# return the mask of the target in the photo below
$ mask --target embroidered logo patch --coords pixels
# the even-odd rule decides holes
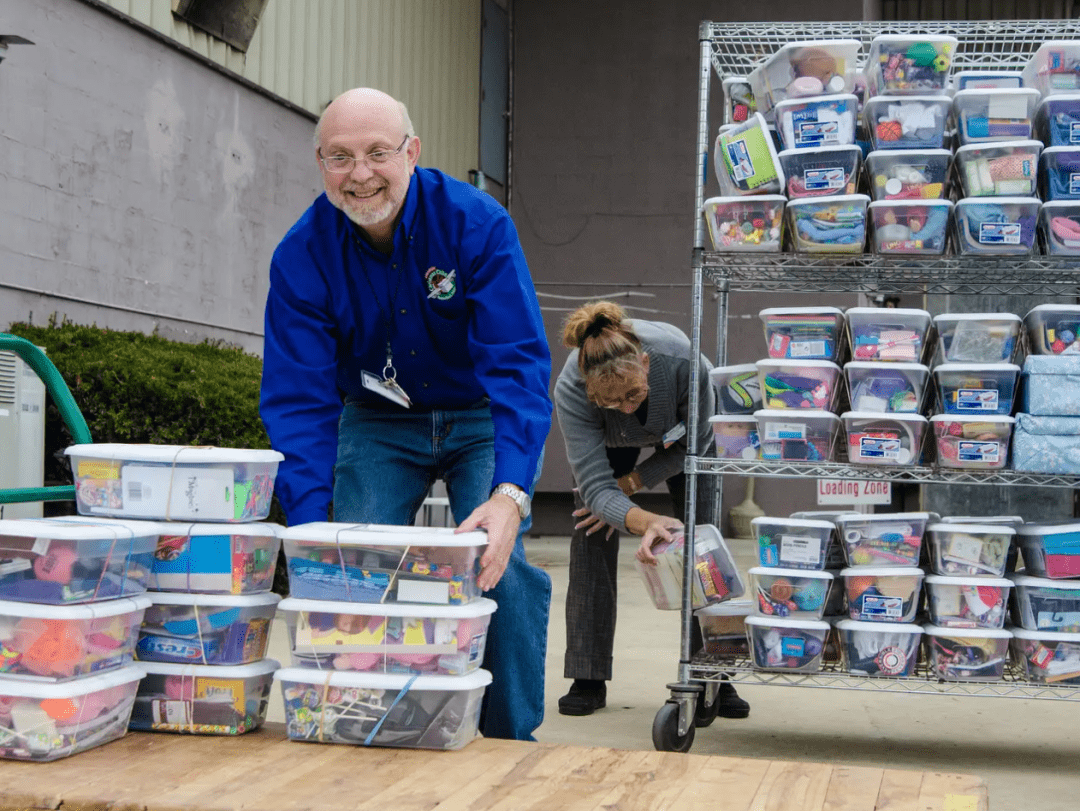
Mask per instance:
[[[428,292],[428,298],[443,301],[452,298],[456,291],[456,270],[446,271],[433,266],[425,272],[425,281]]]

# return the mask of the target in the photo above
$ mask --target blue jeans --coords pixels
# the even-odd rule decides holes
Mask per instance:
[[[490,409],[486,406],[471,409],[422,412],[373,410],[347,401],[340,421],[334,496],[334,521],[411,525],[431,485],[440,478],[445,482],[453,518],[458,524],[489,497],[494,473],[494,433]],[[483,595],[499,603],[489,627],[483,667],[492,672],[493,680],[485,695],[479,730],[487,737],[535,741],[532,732],[542,723],[544,708],[544,678],[551,582],[547,573],[527,563],[521,536],[531,527],[531,517],[522,522],[508,565],[498,585]]]

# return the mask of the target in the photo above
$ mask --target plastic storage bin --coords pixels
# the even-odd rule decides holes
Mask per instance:
[[[1002,578],[968,577],[953,577],[934,574],[924,578],[928,596],[927,606],[931,624],[948,628],[1002,628],[1005,620],[1009,592],[1013,586],[1012,581]]]
[[[417,676],[345,672],[328,673],[302,668],[282,668],[274,673],[274,681],[281,684],[285,704],[286,732],[290,740],[449,750],[462,748],[476,737],[483,695],[492,678],[489,672],[481,669],[464,676]]]
[[[857,192],[862,164],[862,151],[856,144],[820,147],[812,149],[786,149],[778,154],[785,178],[785,192],[792,199],[821,196],[853,194]]]
[[[759,316],[763,324],[769,357],[773,359],[801,360],[806,359],[836,361],[841,353],[844,322],[843,311],[835,307],[820,306],[816,307],[799,307],[767,308],[760,311]]]
[[[837,402],[840,390],[841,368],[832,361],[804,359],[776,360],[769,359],[756,362],[764,407],[768,409],[818,409],[831,410]]]
[[[696,525],[694,549],[696,577],[692,585],[692,607],[697,608],[742,596],[745,592],[745,587],[733,558],[720,532],[714,525]],[[663,610],[680,610],[682,606],[683,561],[684,535],[681,530],[674,530],[672,542],[663,542],[653,547],[652,551],[657,560],[656,565],[643,564],[635,558],[634,563],[656,608]]]
[[[781,194],[784,188],[784,180],[773,139],[765,120],[760,113],[753,113],[745,122],[721,130],[717,137],[714,149],[714,164],[721,192],[726,196],[753,194]]]
[[[241,666],[189,665],[148,662],[141,664],[147,675],[140,681],[128,728],[135,730],[220,735],[239,735],[256,729],[264,723],[268,707],[274,672],[281,666],[275,659],[264,659]]]
[[[1024,67],[1022,77],[1024,86],[1035,89],[1044,96],[1060,93],[1067,93],[1080,89],[1080,42],[1073,40],[1051,40],[1043,43]]]
[[[853,307],[846,311],[852,358],[857,361],[874,361],[919,363],[923,358],[931,321],[930,313],[922,309],[900,308]]]
[[[709,418],[713,433],[717,457],[723,459],[760,459],[760,443],[758,437],[757,420],[751,415],[717,415]]]
[[[938,678],[948,681],[997,681],[1002,679],[1012,635],[1008,630],[977,628],[944,628],[927,624],[924,628],[928,663],[932,674]]]
[[[847,455],[849,463],[856,464],[903,466],[916,465],[920,461],[922,444],[927,424],[926,418],[918,414],[904,413],[857,412],[849,411],[841,415],[847,440]]]
[[[866,168],[873,200],[927,200],[944,198],[953,154],[947,149],[908,150],[884,149],[871,152],[866,158]]]
[[[92,602],[143,593],[149,580],[151,560],[157,545],[159,526],[152,522],[86,522],[77,520],[27,519],[0,520],[0,599],[60,605]]]
[[[291,642],[292,666],[334,670],[462,675],[479,668],[484,656],[488,627],[496,606],[494,601],[483,598],[458,606],[383,605],[371,606],[361,604],[287,598],[278,606],[286,619]]]
[[[57,683],[9,679],[0,681],[0,705],[3,709],[5,733],[0,740],[0,758],[33,761],[53,761],[116,740],[126,733],[137,686],[145,671],[138,665],[130,665],[111,671]]]
[[[1019,88],[1023,86],[1022,74],[1018,71],[988,70],[967,70],[954,73],[950,81],[953,91],[966,89],[1009,88]]]
[[[950,363],[1011,363],[1019,343],[1021,319],[1013,313],[953,313],[934,316],[933,320],[938,336],[938,347],[942,361]]]
[[[761,407],[761,393],[758,383],[757,366],[753,363],[714,368],[710,371],[710,380],[718,392],[717,405],[719,414],[751,415]]]
[[[1053,579],[1080,578],[1080,521],[1068,521],[1057,523],[1034,522],[1016,527],[1017,539],[1023,555],[1025,570],[1028,574],[1039,577]]]
[[[757,612],[763,615],[799,619],[821,619],[834,578],[830,572],[813,570],[764,567],[754,567],[748,570],[757,603]]]
[[[870,203],[868,207],[870,220],[872,224],[872,245],[876,254],[939,255],[945,253],[953,204],[947,200],[878,200]]]
[[[1034,307],[1024,316],[1024,326],[1028,339],[1028,349],[1032,354],[1053,355],[1065,355],[1080,354],[1080,342],[1077,337],[1080,333],[1080,305],[1062,304],[1042,304]]]
[[[751,519],[751,530],[758,542],[758,559],[761,567],[778,567],[792,569],[821,569],[825,567],[830,541],[835,530],[834,523],[823,520],[759,516]]]
[[[990,89],[969,89],[958,91],[953,98],[953,110],[961,145],[994,141],[1030,140],[1032,136],[1035,110],[1040,98],[1039,92],[1031,88],[1009,89],[994,88]]]
[[[282,529],[282,544],[288,563],[290,595],[298,598],[367,603],[392,602],[438,604],[462,604],[481,596],[476,582],[477,564],[487,543],[487,533],[479,531],[456,534],[452,528],[389,526],[385,525],[315,522]]]
[[[1010,549],[1014,542],[1015,528],[1004,524],[950,523],[934,522],[927,527],[932,569],[937,575],[1000,578],[1005,574]]]
[[[936,440],[937,459],[940,466],[957,469],[1000,469],[1005,467],[1014,420],[1011,416],[997,415],[985,415],[974,417],[946,414],[940,414],[930,417]]]
[[[740,76],[730,76],[722,79],[722,90],[725,101],[724,114],[724,124],[742,123],[753,113],[758,110],[748,78]]]
[[[925,365],[915,363],[860,361],[852,361],[844,365],[851,407],[853,411],[889,413],[917,413],[921,408],[930,371]]]
[[[1065,200],[1080,201],[1080,146],[1050,147],[1042,151],[1040,158],[1038,190],[1044,201],[1060,201]]]
[[[864,120],[873,150],[915,150],[940,149],[944,147],[946,122],[949,117],[951,101],[947,96],[874,96],[866,101],[863,108]]]
[[[763,409],[754,413],[758,423],[758,435],[761,446],[761,458],[765,460],[804,461],[834,461],[840,422],[839,417],[831,412],[806,409]]]
[[[1058,580],[1036,577],[1022,573],[1015,573],[1008,576],[1013,583],[1011,619],[1013,623],[1031,631],[1048,631],[1072,633],[1080,632],[1080,580]]]
[[[849,617],[854,620],[874,622],[907,623],[912,621],[917,611],[924,573],[921,569],[910,567],[856,566],[841,571],[847,601]]]
[[[1021,197],[996,197],[992,198],[964,198],[955,204],[954,213],[957,235],[957,251],[962,254],[1005,255],[1030,255],[1034,249],[1036,228],[1041,203],[1037,198]]]
[[[836,623],[842,649],[844,670],[853,675],[883,677],[905,677],[913,674],[918,658],[918,652],[923,630],[920,625],[895,623],[865,622],[844,619]]]
[[[858,118],[858,99],[852,94],[789,98],[777,104],[774,113],[777,132],[784,150],[799,149],[815,149],[820,147],[853,145]]]
[[[250,663],[265,656],[269,638],[269,627],[281,598],[276,594],[224,595],[169,593],[156,592],[150,595],[153,603],[146,611],[136,647],[137,657],[143,661],[212,665],[238,665]]]
[[[958,40],[954,37],[942,35],[926,35],[917,37],[887,34],[875,36],[871,42],[866,67],[868,91],[874,95],[930,94],[944,93],[950,76],[952,61],[958,47]]]
[[[745,620],[753,665],[756,669],[806,673],[820,672],[824,649],[831,627],[829,623],[821,620],[802,620],[771,617],[748,616]]]
[[[1038,683],[1059,684],[1080,684],[1080,634],[1043,631],[1031,631],[1015,627],[1009,629],[1012,634],[1010,649],[1013,660],[1018,664],[1027,680]]]
[[[749,197],[716,197],[706,200],[702,206],[714,249],[720,251],[778,252],[781,248],[783,214],[787,199],[781,194],[766,194]]]
[[[272,585],[280,546],[279,526],[263,522],[225,527],[219,524],[187,524],[176,522],[164,522],[160,539],[151,564],[150,588],[159,591],[241,594],[269,591]]]
[[[746,618],[754,611],[754,603],[749,600],[733,600],[728,602],[709,605],[695,612],[701,629],[704,653],[716,656],[735,658],[749,655],[749,646],[745,623]]]
[[[75,479],[77,508],[82,515],[207,522],[242,522],[263,520],[268,516],[278,464],[285,457],[277,451],[126,444],[83,444],[65,448]]]
[[[942,413],[975,416],[988,414],[1007,415],[1012,412],[1020,368],[1014,364],[1002,363],[945,363],[934,368],[934,377]]]
[[[1080,200],[1058,200],[1044,202],[1040,210],[1039,227],[1042,237],[1042,244],[1047,255],[1068,256],[1080,256]]]
[[[1036,109],[1034,126],[1036,135],[1051,147],[1057,146],[1070,147],[1080,146],[1080,93],[1068,93],[1047,96],[1042,99]]]
[[[55,606],[0,600],[0,679],[16,677],[60,680],[114,669],[130,664],[143,614],[151,602],[146,594],[88,605]]]
[[[871,514],[853,513],[837,516],[836,525],[848,567],[867,566],[885,567],[890,566],[910,567],[918,565],[925,527],[929,518],[929,512],[908,512],[904,513],[879,513]]]
[[[759,112],[771,116],[774,107],[785,99],[828,94],[847,94],[853,91],[860,48],[860,42],[854,38],[797,42],[786,44],[773,54],[760,66],[754,69],[748,77]]]
[[[866,232],[866,212],[870,197],[860,194],[795,199],[789,202],[786,210],[796,252],[813,253],[862,253]]]
[[[954,160],[962,197],[999,196],[1034,197],[1038,189],[1037,177],[1039,170],[1043,143],[1033,140],[970,144],[958,148]]]

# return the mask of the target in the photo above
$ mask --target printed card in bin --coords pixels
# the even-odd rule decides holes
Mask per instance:
[[[242,665],[261,659],[266,655],[270,628],[280,597],[272,592],[246,595],[225,595],[152,592],[153,604],[147,608],[136,649],[139,660],[146,661],[214,665]]]
[[[695,576],[692,587],[692,608],[696,608],[743,596],[745,587],[733,558],[719,530],[714,525],[699,525],[695,527],[694,549],[695,557],[694,566]],[[656,565],[646,565],[635,559],[635,565],[656,608],[663,610],[680,610],[682,603],[684,533],[681,529],[672,531],[673,538],[671,542],[662,541],[651,549],[657,561]]]
[[[282,531],[283,548],[288,562],[290,594],[297,598],[368,603],[395,602],[437,604],[463,604],[481,596],[476,582],[479,560],[487,543],[487,533],[482,531],[455,533],[452,528],[316,522],[287,528]]]
[[[784,178],[772,137],[765,120],[760,113],[753,113],[746,122],[723,129],[716,139],[714,159],[715,168],[721,191],[726,196],[769,193],[780,194],[784,188]]]
[[[280,544],[280,526],[263,522],[225,527],[220,524],[191,524],[176,522],[161,522],[162,534],[154,554],[151,569],[151,588],[156,591],[165,591],[234,594],[256,593],[271,590]]]
[[[277,451],[178,446],[119,444],[83,444],[66,448],[75,480],[77,509],[83,515],[168,520],[220,522],[242,522],[263,520],[268,516],[278,464],[285,457]]]

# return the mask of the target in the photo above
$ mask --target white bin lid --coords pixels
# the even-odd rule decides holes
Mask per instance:
[[[925,364],[910,362],[853,361],[844,364],[844,371],[860,371],[858,370],[889,372],[911,372],[925,374],[929,374],[929,369]]]
[[[729,196],[717,196],[706,199],[703,203],[703,208],[710,206],[721,206],[739,203],[749,205],[758,205],[764,203],[787,203],[787,197],[782,194],[763,194],[750,196],[745,195]]]
[[[1038,153],[1043,151],[1043,143],[1037,140],[1028,139],[1012,141],[993,141],[968,144],[958,147],[955,154],[957,158],[975,157],[982,151],[1010,151],[1016,149],[1022,149],[1028,151],[1034,150]],[[957,92],[969,92],[967,90]]]
[[[709,417],[710,424],[729,423],[738,423],[740,422],[756,424],[756,418],[752,415],[742,414],[744,415],[731,415],[722,414]]]
[[[277,524],[266,522],[236,523],[196,523],[180,521],[160,521],[161,535],[198,537],[202,536],[222,536],[277,537],[284,528]]]
[[[770,525],[778,525],[787,528],[807,528],[833,530],[834,526],[833,522],[824,520],[761,516],[751,518],[751,526],[755,528],[763,524]]]
[[[1003,629],[975,628],[948,628],[928,624],[923,627],[924,633],[932,636],[956,639],[976,638],[999,639],[1011,639],[1013,635],[1010,631]]]
[[[872,577],[895,576],[917,576],[921,578],[926,574],[923,569],[915,567],[862,566],[844,568],[840,573],[843,578],[868,576]]]
[[[144,593],[135,596],[74,605],[59,605],[0,600],[0,617],[21,617],[73,621],[112,617],[144,610],[152,604],[151,598]]]
[[[753,416],[758,419],[782,420],[789,423],[806,422],[828,422],[831,429],[839,425],[841,419],[834,413],[818,409],[796,408],[787,409],[761,409],[754,412]]]
[[[76,678],[61,682],[44,682],[15,679],[6,679],[0,682],[0,696],[28,697],[38,699],[69,699],[139,681],[146,676],[146,671],[140,662],[109,671]]]
[[[788,315],[807,315],[811,314],[826,315],[831,315],[839,317],[843,317],[843,311],[837,307],[827,306],[803,306],[801,307],[775,307],[765,308],[759,311],[758,315],[763,321],[767,316]],[[806,150],[796,150],[801,154],[806,154]],[[851,148],[858,149],[857,145],[852,147],[841,147],[845,149]]]
[[[921,625],[910,623],[867,622],[848,619],[843,619],[836,622],[836,628],[842,631],[861,632],[871,632],[885,634],[907,633],[913,635],[920,635],[924,632]]]
[[[311,522],[282,529],[281,536],[283,540],[303,542],[334,543],[353,546],[392,546],[461,547],[487,545],[487,533],[483,531],[456,533],[453,528],[433,527],[396,526],[373,524],[357,524],[326,522]]]
[[[890,199],[873,201],[867,206],[871,211],[875,209],[901,209],[915,207],[939,207],[951,209],[953,206],[953,202],[945,199]]]
[[[139,662],[140,667],[144,668],[148,675],[162,675],[195,678],[203,677],[244,679],[271,674],[280,668],[280,663],[275,659],[265,658],[251,663],[240,665],[204,665],[158,662]]]
[[[940,314],[933,317],[934,322],[938,324],[955,321],[1011,321],[1019,323],[1021,320],[1018,315],[1011,313],[950,313],[948,314]],[[1006,198],[994,198],[995,202]],[[1026,201],[1030,198],[1018,198]]]
[[[925,577],[924,582],[931,586],[954,586],[958,587],[971,586],[978,586],[1008,589],[1013,587],[1013,582],[1004,578],[967,577],[957,576],[947,576],[930,574]]]
[[[805,207],[812,208],[832,205],[853,204],[862,204],[864,208],[870,203],[870,196],[863,194],[847,194],[845,195],[835,195],[799,198],[790,200],[787,205],[788,209]]]
[[[787,367],[796,367],[834,370],[838,375],[840,371],[840,366],[831,361],[818,359],[774,359],[770,358],[757,361],[755,365],[757,369],[765,369]]]
[[[1020,369],[1019,365],[1008,363],[944,363],[935,367],[933,375],[938,376],[945,374],[976,374],[982,372],[1011,372],[1019,375]]]
[[[777,156],[782,160],[800,158],[813,160],[815,157],[826,156],[830,153],[858,152],[860,159],[862,154],[860,146],[853,144],[831,144],[806,148],[791,148],[780,151]],[[820,97],[811,97],[800,99],[793,99],[792,101],[816,99],[849,99],[846,93],[832,96]],[[776,109],[779,114],[781,106],[788,102],[784,101],[776,104]],[[822,308],[808,308],[815,311]]]
[[[801,569],[794,569],[774,567],[759,567],[748,568],[748,574],[755,576],[770,576],[779,577],[833,580],[835,576],[830,572],[821,570]]]
[[[119,538],[126,540],[136,537],[143,537],[143,533],[136,533],[122,522],[105,521],[91,525],[83,522],[54,521],[49,519],[0,519],[0,538],[7,536],[25,537],[50,540],[87,541],[111,541]],[[155,535],[160,534],[155,531],[146,534]]]
[[[165,522],[128,519],[97,517],[72,515],[74,516],[59,516],[41,519],[43,522],[50,523],[54,522],[67,524],[82,525],[93,527],[107,527],[113,530],[124,529],[136,537],[142,537],[162,534]]]
[[[1010,573],[1006,576],[1018,587],[1051,589],[1063,591],[1080,592],[1080,580],[1054,579],[1037,577],[1020,573]]]
[[[277,605],[282,597],[272,592],[233,595],[229,594],[217,594],[166,592],[146,592],[154,604],[195,606],[196,605],[221,606],[242,608],[247,607],[257,607]]]
[[[776,103],[775,107],[776,115],[781,115],[787,108],[804,106],[808,104],[815,105],[842,104],[856,104],[858,100],[854,94],[842,94],[836,94],[790,97]],[[810,154],[814,154],[809,150],[804,150]]]
[[[935,414],[929,419],[932,422],[985,423],[998,423],[1012,425],[1015,421],[1013,417],[1002,415],[990,415],[968,416],[949,414]]]
[[[1008,524],[1018,528],[1024,523],[1023,518],[1019,516],[1000,515],[1002,516],[946,516],[940,518],[940,523],[980,524]]]
[[[890,421],[918,423],[924,425],[928,422],[926,418],[919,414],[904,412],[880,412],[858,411],[849,411],[842,414],[840,419],[847,420],[873,420],[881,422],[886,422]]]
[[[755,610],[755,601],[742,599],[740,600],[732,600],[708,605],[695,611],[695,615],[708,617],[719,616],[747,616]]]
[[[479,598],[460,605],[436,605],[389,603],[366,603],[305,599],[288,597],[282,600],[278,605],[278,610],[285,612],[312,612],[366,616],[424,617],[460,619],[481,617],[492,614],[497,608],[496,602],[488,598]]]
[[[1051,535],[1080,532],[1080,521],[1066,521],[1053,524],[1041,523],[1024,524],[1016,528],[1017,534],[1024,536],[1023,541],[1032,542],[1044,536]]]
[[[849,318],[853,316],[865,316],[872,319],[890,322],[895,321],[899,317],[913,316],[923,318],[929,323],[931,316],[927,310],[912,308],[889,308],[867,307],[853,307],[846,310],[846,314]]]
[[[1019,627],[1010,626],[1006,629],[1009,630],[1015,638],[1021,639],[1039,641],[1070,642],[1080,644],[1080,633],[1030,630]]]
[[[242,464],[277,463],[284,460],[283,454],[272,450],[235,449],[229,448],[117,443],[92,443],[72,445],[65,449],[65,454],[74,457],[101,459],[113,461],[130,461],[181,464]]]
[[[933,523],[926,527],[926,532],[950,533],[1004,535],[1012,536],[1016,534],[1016,529],[1008,524],[990,524],[960,523],[955,522],[951,523]]]
[[[787,618],[756,616],[746,616],[745,624],[753,626],[772,627],[787,629],[796,629],[820,631],[828,631],[832,626],[824,620],[803,620]]]
[[[903,512],[899,513],[849,513],[837,517],[836,524],[842,529],[845,524],[876,523],[894,523],[901,522],[908,523],[929,520],[929,512]]]
[[[413,677],[407,674],[374,673],[354,671],[327,671],[310,668],[280,668],[274,672],[274,680],[283,682],[306,683],[320,688],[326,686],[349,688],[377,689],[399,691],[406,686]],[[410,689],[420,691],[464,691],[485,687],[492,682],[492,673],[483,669],[477,669],[467,674],[458,676],[428,675],[416,677]]]

